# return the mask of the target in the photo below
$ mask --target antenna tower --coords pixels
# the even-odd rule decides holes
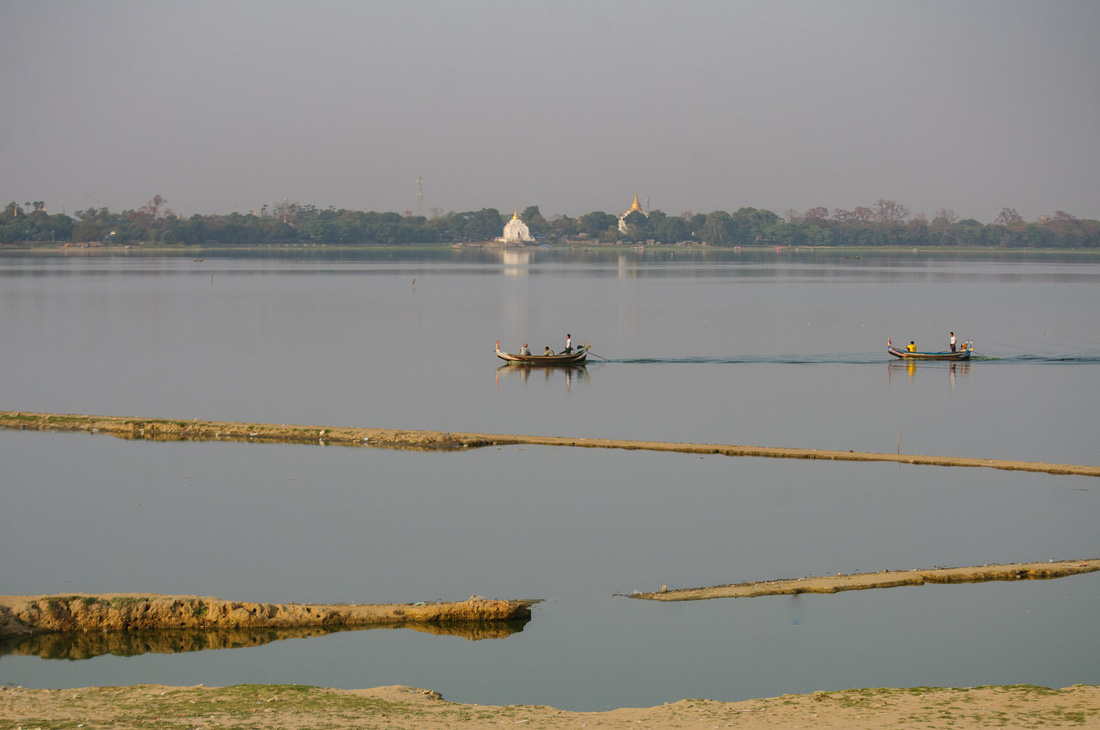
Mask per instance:
[[[422,176],[418,176],[416,181],[417,199],[417,215],[423,218],[423,199]]]

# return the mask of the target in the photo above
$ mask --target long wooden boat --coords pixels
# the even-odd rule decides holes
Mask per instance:
[[[962,348],[954,352],[950,351],[928,352],[913,352],[893,346],[892,340],[888,340],[888,353],[893,356],[905,360],[936,360],[959,361],[969,360],[973,351],[972,346],[972,342],[968,341],[963,344]]]
[[[590,348],[590,343],[586,341],[572,353],[564,354],[538,355],[525,355],[508,353],[501,351],[498,340],[496,346],[496,356],[511,364],[533,366],[557,366],[584,363]]]

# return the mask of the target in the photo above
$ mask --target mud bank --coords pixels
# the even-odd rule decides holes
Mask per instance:
[[[896,571],[788,579],[743,583],[701,588],[681,589],[632,594],[633,598],[662,601],[684,601],[731,597],[750,597],[815,593],[835,593],[843,591],[923,585],[927,583],[975,583],[982,582],[1050,579],[1092,572],[1100,570],[1100,560],[1075,560],[1070,561]]]
[[[474,433],[210,421],[133,418],[125,417],[0,411],[0,428],[51,431],[77,431],[107,434],[126,439],[155,440],[202,440],[359,446],[411,450],[451,450],[508,445],[535,445],[658,451],[709,455],[841,461],[880,462],[951,467],[981,467],[1008,470],[1100,477],[1100,466],[1063,464],[941,456],[731,445]]]
[[[212,597],[120,594],[40,596],[0,596],[0,638],[55,632],[152,631],[162,629],[285,629],[307,627],[356,627],[412,625],[441,626],[525,620],[531,617],[530,601],[491,600],[475,596],[464,602],[400,604],[282,604],[230,601]]]

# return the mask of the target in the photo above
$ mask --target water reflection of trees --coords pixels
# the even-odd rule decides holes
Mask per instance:
[[[448,624],[414,623],[369,627],[330,628],[325,627],[229,629],[221,630],[176,630],[43,633],[0,641],[0,655],[37,656],[46,659],[81,660],[103,655],[134,656],[150,653],[167,654],[212,650],[256,647],[286,639],[300,639],[326,635],[343,631],[357,631],[406,628],[430,634],[461,637],[472,641],[504,638],[523,630],[529,619],[495,622],[468,622]]]

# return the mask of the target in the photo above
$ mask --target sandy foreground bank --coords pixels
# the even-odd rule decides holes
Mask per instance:
[[[750,597],[815,593],[835,593],[843,591],[922,585],[929,583],[968,583],[1050,579],[1100,571],[1100,560],[1075,560],[1055,562],[926,569],[865,573],[741,583],[701,588],[678,589],[632,594],[633,598],[663,601],[683,601],[730,597]]]
[[[0,638],[59,632],[147,631],[162,629],[235,629],[313,627],[358,627],[414,624],[431,625],[517,621],[531,618],[530,602],[487,599],[475,596],[464,602],[397,604],[283,604],[230,601],[214,597],[172,596],[149,594],[98,594],[55,596],[0,596]]]
[[[690,699],[651,708],[626,708],[603,712],[568,712],[542,706],[484,706],[450,703],[431,691],[399,686],[360,690],[340,690],[295,686],[247,685],[222,688],[182,687],[142,686],[50,690],[0,687],[0,727],[167,728],[221,728],[254,727],[293,730],[322,727],[340,730],[355,728],[496,728],[516,726],[526,728],[679,728],[690,730],[717,728],[918,728],[971,728],[1100,727],[1100,686],[1082,685],[1056,690],[1024,685],[965,689],[920,688],[855,690],[784,696],[732,703]]]
[[[0,411],[0,428],[52,431],[77,431],[107,434],[126,439],[159,440],[206,440],[337,445],[415,450],[452,450],[507,445],[535,445],[658,451],[711,455],[895,463],[952,467],[975,467],[1100,477],[1100,466],[1063,464],[957,457],[734,445],[706,444],[435,431],[211,421]]]

